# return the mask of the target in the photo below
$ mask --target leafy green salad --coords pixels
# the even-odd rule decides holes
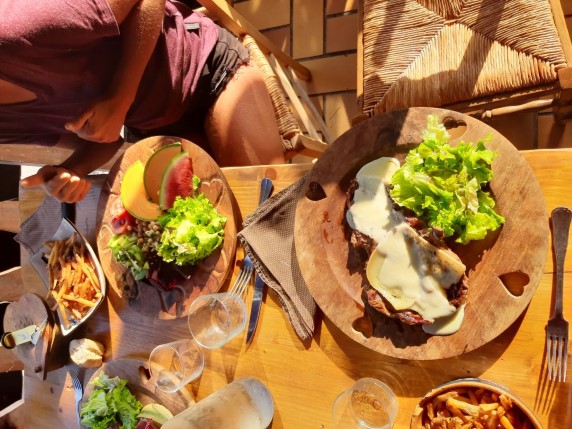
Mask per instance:
[[[127,380],[116,377],[111,378],[103,372],[92,381],[94,389],[87,402],[83,404],[80,413],[82,426],[92,429],[105,429],[116,425],[120,428],[129,429],[135,428],[141,419],[148,419],[160,424],[172,417],[172,413],[161,404],[149,404],[144,407],[131,392],[127,386]]]
[[[157,253],[167,262],[174,262],[179,265],[192,265],[209,255],[222,244],[224,237],[224,229],[227,219],[219,214],[203,193],[193,197],[184,198],[176,197],[173,207],[158,219],[163,231]]]
[[[495,201],[487,190],[488,183],[493,179],[492,163],[497,153],[487,149],[484,144],[492,140],[492,134],[474,144],[463,141],[453,148],[448,142],[450,137],[446,129],[437,116],[429,115],[427,128],[422,135],[422,144],[409,152],[403,165],[392,175],[390,195],[396,203],[411,210],[421,219],[427,221],[428,225],[443,230],[445,237],[455,236],[457,242],[465,244],[473,240],[483,239],[489,231],[495,230],[504,223],[504,218],[494,211]]]
[[[194,175],[193,180],[194,196],[184,198],[176,197],[172,207],[154,221],[141,221],[132,217],[127,213],[121,212],[116,218],[128,216],[128,220],[122,222],[126,230],[114,235],[108,244],[115,260],[128,267],[136,280],[148,278],[158,269],[161,261],[182,266],[190,266],[205,258],[221,245],[224,239],[224,230],[227,218],[219,214],[205,195],[195,193],[201,180]]]

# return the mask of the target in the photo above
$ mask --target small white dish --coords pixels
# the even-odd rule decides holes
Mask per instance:
[[[63,218],[59,227],[49,241],[69,239],[75,231],[79,240],[83,241],[88,253],[89,260],[90,260],[98,277],[101,293],[99,298],[91,309],[79,320],[70,320],[70,326],[66,327],[62,321],[62,317],[59,308],[57,311],[60,329],[63,335],[66,336],[70,334],[89,318],[93,312],[97,309],[106,296],[106,280],[102,268],[96,255],[89,243],[75,225],[66,218]],[[31,257],[30,261],[47,287],[49,291],[50,284],[47,265],[47,255],[51,252],[48,247],[44,246]]]

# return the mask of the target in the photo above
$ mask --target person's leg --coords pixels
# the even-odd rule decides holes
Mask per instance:
[[[247,63],[240,66],[226,84],[225,88],[219,95],[207,115],[205,122],[205,129],[214,156],[220,166],[231,166],[284,163],[285,159],[271,100],[260,71],[254,64]]]

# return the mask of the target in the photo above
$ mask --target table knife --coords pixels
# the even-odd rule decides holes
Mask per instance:
[[[255,278],[254,289],[249,322],[246,340],[247,345],[251,341],[258,323],[262,301],[264,287],[265,285],[264,281],[256,273]],[[270,179],[266,178],[261,181],[259,201],[259,205],[263,203],[271,194],[273,185]]]

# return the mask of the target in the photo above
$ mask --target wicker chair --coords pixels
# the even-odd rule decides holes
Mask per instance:
[[[572,44],[566,28],[560,0],[362,0],[361,6],[363,45],[358,49],[363,67],[363,81],[358,88],[363,114],[370,116],[385,111],[415,106],[438,106],[471,114],[484,119],[514,111],[553,108],[557,120],[569,119],[572,102]]]
[[[318,157],[333,140],[322,117],[309,97],[300,80],[310,81],[312,73],[305,67],[290,57],[278,48],[224,0],[198,0],[207,15],[241,39],[242,43],[249,49],[252,60],[262,72],[268,90],[271,97],[284,149],[288,155],[299,154],[312,157]]]

